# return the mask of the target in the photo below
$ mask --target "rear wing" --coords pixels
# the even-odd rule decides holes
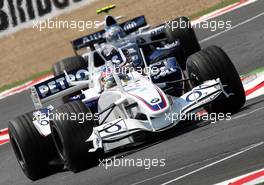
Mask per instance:
[[[51,102],[53,100],[57,100],[62,101],[63,97],[79,91],[85,88],[88,88],[88,84],[77,85],[75,86],[71,86],[69,80],[81,81],[86,80],[89,78],[89,74],[88,69],[77,69],[79,70],[75,70],[68,72],[68,75],[70,79],[67,78],[65,74],[60,75],[47,80],[36,85],[31,87],[31,97],[34,105],[36,109],[39,109]]]
[[[93,48],[95,43],[101,43],[105,42],[104,36],[105,30],[100,30],[100,31],[81,37],[72,41],[71,42],[73,49],[76,53],[76,51],[81,49],[87,47]],[[144,15],[132,19],[120,24],[121,28],[128,34],[132,33],[136,31],[140,28],[146,26],[147,24],[145,17]]]

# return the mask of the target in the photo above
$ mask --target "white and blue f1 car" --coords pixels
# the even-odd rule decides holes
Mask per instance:
[[[196,112],[203,107],[209,112],[224,113],[237,111],[245,104],[245,93],[237,71],[229,58],[221,48],[214,46],[203,49],[190,55],[185,62],[185,67],[180,64],[176,56],[163,54],[152,60],[147,59],[145,44],[133,43],[121,40],[113,42],[109,41],[103,46],[94,46],[86,55],[87,69],[81,69],[65,70],[53,78],[32,87],[31,91],[32,99],[36,109],[31,112],[20,116],[10,121],[9,126],[10,140],[18,161],[23,171],[30,179],[35,180],[50,174],[58,162],[72,171],[77,172],[97,163],[99,158],[109,151],[117,150],[121,147],[133,145],[143,141],[138,137],[140,133],[148,133],[157,134],[170,129],[177,125],[185,115]],[[165,44],[163,50],[179,47],[177,43],[173,42],[169,45]],[[140,62],[141,68],[149,70],[140,70],[134,64],[135,60]],[[172,114],[179,115],[178,119],[169,119]]]

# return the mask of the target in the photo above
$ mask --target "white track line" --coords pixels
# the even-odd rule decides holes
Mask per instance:
[[[136,185],[141,184],[148,181],[161,177],[165,175],[166,175],[179,171],[195,166],[209,161],[213,161],[215,159],[220,157],[221,156],[227,155],[227,153],[223,154],[222,154],[219,156],[214,157],[203,160],[196,162],[190,164],[176,169],[169,171],[153,177],[148,178],[138,182],[131,184],[129,185]]]
[[[254,144],[245,149],[240,151],[236,153],[219,160],[204,166],[188,173],[184,175],[180,176],[176,178],[161,184],[162,185],[166,185],[182,179],[193,174],[208,168],[225,161],[229,159],[233,158],[244,153],[253,149],[264,144],[264,142],[261,142]]]
[[[3,140],[9,140],[9,134],[8,133],[6,134],[2,134],[2,133],[7,131],[8,130],[6,127],[5,129],[1,129],[0,131],[0,146],[5,144],[9,142],[7,142],[1,143]]]
[[[264,15],[264,12],[261,13],[255,16],[240,23],[236,25],[231,27],[231,28],[224,30],[218,33],[204,39],[199,42],[202,43],[203,43],[207,41],[223,34],[229,31],[237,28],[243,25],[256,19]]]
[[[255,91],[251,94],[246,97],[247,99],[248,100],[253,99],[260,96],[264,95],[264,87],[261,88]]]
[[[230,121],[233,120],[248,116],[249,115],[253,113],[257,112],[264,109],[264,107],[260,107],[260,108],[254,110],[250,112],[242,114],[232,118]]]
[[[199,162],[193,163],[189,165],[179,168],[173,170],[157,175],[150,178],[145,179],[141,181],[135,182],[137,183],[129,184],[132,185],[136,185],[145,183],[145,182],[153,180],[158,178],[175,172],[180,171],[193,166],[198,165],[205,162],[215,159],[217,157],[211,157],[213,158],[206,159]],[[262,142],[257,143],[243,148],[238,152],[229,156],[224,158],[226,160],[228,159],[226,158],[231,158],[243,153],[259,146],[263,144],[264,144],[263,140]],[[221,160],[223,160],[222,158]],[[233,157],[230,157],[231,156]]]
[[[2,130],[1,128],[0,133],[3,132],[7,131],[9,129],[5,128],[3,129]]]
[[[0,142],[1,140],[5,140],[9,139],[9,135],[7,134],[3,135],[0,135]]]

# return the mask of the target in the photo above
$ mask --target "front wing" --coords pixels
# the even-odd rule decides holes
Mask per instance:
[[[129,137],[138,132],[161,132],[169,129],[173,127],[179,123],[188,113],[194,113],[202,107],[218,99],[227,98],[233,94],[227,94],[224,89],[225,86],[221,84],[220,79],[208,81],[201,85],[194,88],[180,97],[169,97],[171,104],[170,109],[166,112],[155,118],[150,118],[147,114],[148,120],[124,119],[117,119],[94,128],[92,135],[87,139],[87,142],[93,141],[94,145],[94,149],[91,149],[91,151],[104,145],[98,145],[95,143],[104,143],[105,147],[109,149],[108,143],[115,143],[114,147],[119,147],[126,144],[133,143],[133,139]]]

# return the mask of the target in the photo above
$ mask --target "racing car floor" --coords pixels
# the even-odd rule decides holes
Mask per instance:
[[[217,183],[264,167],[264,126],[263,122],[264,104],[264,95],[248,101],[244,108],[237,113],[233,115],[231,120],[218,121],[210,124],[206,123],[201,123],[187,126],[176,131],[174,136],[167,137],[163,141],[139,148],[135,149],[130,152],[125,154],[123,158],[135,160],[147,161],[155,159],[159,160],[159,166],[150,166],[146,162],[144,166],[131,166],[107,167],[104,165],[97,166],[76,174],[68,171],[63,171],[35,182],[32,182],[26,178],[19,167],[12,150],[10,144],[0,145],[0,184],[7,185],[73,185],[118,184],[122,185],[127,184],[181,184],[204,185]],[[257,2],[241,8],[214,19],[215,20],[231,20],[234,28],[228,31],[218,30],[215,32],[197,29],[197,33],[203,47],[211,45],[219,45],[227,52],[241,74],[247,73],[254,69],[264,66],[264,39],[263,35],[264,25],[264,1],[257,1]],[[0,128],[7,128],[7,121],[15,116],[31,110],[32,108],[31,101],[27,91],[0,100]],[[165,166],[161,165],[160,160],[164,161]]]

